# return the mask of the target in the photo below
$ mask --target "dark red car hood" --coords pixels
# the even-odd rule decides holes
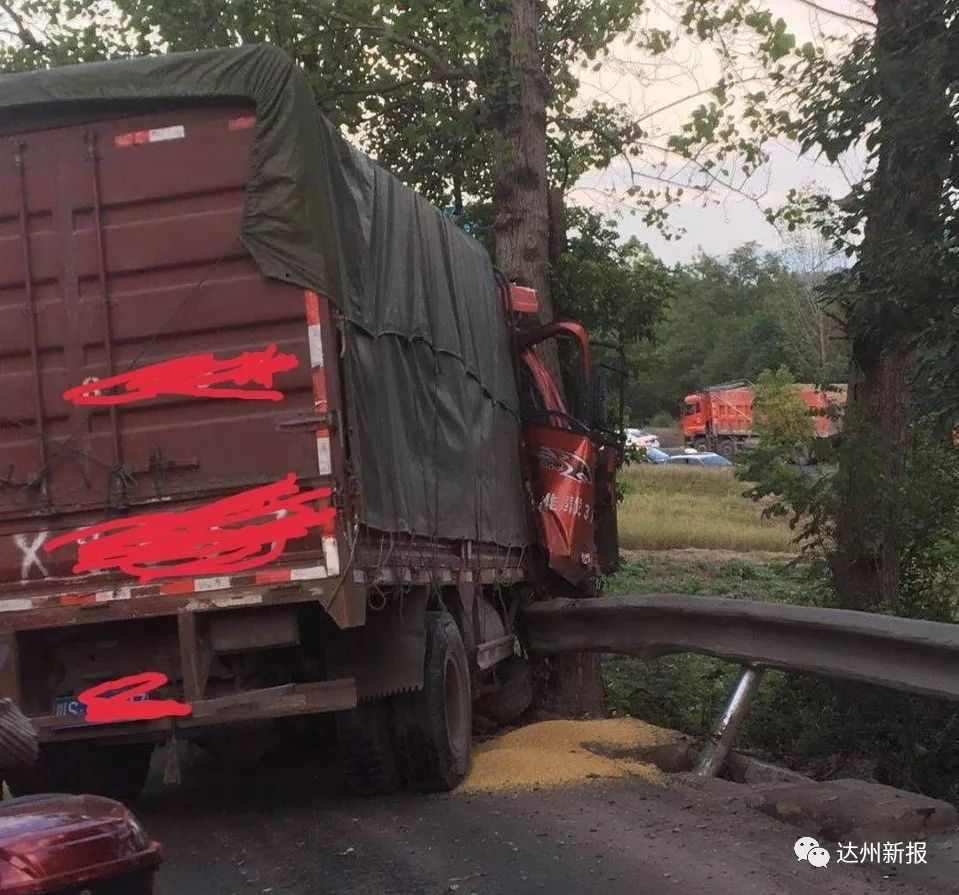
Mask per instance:
[[[32,895],[93,880],[106,879],[141,868],[155,867],[160,863],[162,852],[160,845],[148,839],[131,812],[120,803],[100,797],[50,794],[13,799],[0,803],[0,893],[6,895]]]

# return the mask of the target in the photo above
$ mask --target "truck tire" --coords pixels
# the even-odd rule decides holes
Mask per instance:
[[[472,698],[468,661],[461,634],[452,616],[445,612],[427,612],[423,688],[394,698],[393,715],[397,760],[401,781],[410,790],[420,792],[449,791],[461,782],[469,769],[472,726]]]
[[[717,453],[728,459],[734,458],[737,454],[738,450],[738,446],[736,440],[725,438],[719,441],[717,448]]]
[[[704,451],[708,449],[708,441],[706,437],[702,436],[693,437],[692,444],[693,448],[698,451]]]
[[[359,704],[355,709],[336,713],[337,738],[341,769],[348,787],[356,795],[368,796],[390,794],[398,788],[399,782],[386,704],[382,699]]]
[[[532,678],[529,661],[519,656],[511,656],[496,665],[494,671],[498,684],[496,690],[480,697],[477,701],[475,709],[476,714],[501,725],[510,723],[524,713],[532,703],[533,695]]]
[[[38,760],[39,748],[37,732],[30,721],[10,699],[0,699],[0,768],[10,768],[30,766]]]
[[[123,802],[135,802],[145,785],[153,749],[153,744],[135,744],[119,746],[72,742],[41,747],[39,763],[30,768],[14,769],[4,772],[5,780],[13,795],[17,796],[48,792],[97,795]]]

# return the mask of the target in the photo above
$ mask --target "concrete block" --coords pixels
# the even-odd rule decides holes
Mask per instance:
[[[749,799],[751,804],[760,811],[794,825],[807,834],[835,841],[892,841],[923,840],[933,835],[950,831],[957,826],[957,809],[952,804],[881,784],[851,779],[841,779],[833,781],[752,787]]]

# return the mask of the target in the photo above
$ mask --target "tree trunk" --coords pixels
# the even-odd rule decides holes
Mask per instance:
[[[840,508],[837,520],[837,551],[831,563],[841,607],[850,609],[895,611],[899,601],[904,495],[902,478],[909,431],[909,396],[912,365],[909,356],[901,351],[886,349],[876,353],[875,346],[853,341],[844,444],[840,456]]]
[[[848,608],[898,610],[907,485],[903,479],[909,436],[912,357],[923,309],[933,306],[942,289],[941,266],[943,175],[950,163],[950,116],[943,50],[946,23],[941,0],[876,0],[875,52],[879,100],[879,150],[876,167],[865,202],[866,222],[857,267],[857,290],[847,315],[851,341],[851,365],[844,442],[840,457],[836,554],[831,565],[842,605]]]
[[[542,718],[596,718],[604,715],[604,694],[601,670],[602,655],[595,653],[562,653],[541,661],[534,675],[541,683],[534,691],[534,706],[537,715]]]
[[[538,293],[541,321],[546,322],[554,318],[550,285],[550,212],[547,147],[547,85],[538,46],[538,0],[504,0],[492,8],[509,21],[494,60],[508,60],[508,70],[498,72],[492,112],[495,142],[495,165],[493,199],[496,264],[509,279],[534,288]],[[541,711],[575,717],[602,715],[603,697],[599,657],[587,655],[573,655],[553,658],[544,663],[548,684],[538,703]],[[558,357],[554,349],[543,353],[561,388]],[[561,243],[554,240],[554,252]]]
[[[547,145],[547,90],[538,44],[537,0],[509,0],[509,27],[503,36],[500,59],[509,59],[508,71],[501,73],[498,94],[492,114],[495,132],[495,177],[493,195],[496,263],[510,279],[535,288],[538,293],[542,320],[553,318],[550,295]]]

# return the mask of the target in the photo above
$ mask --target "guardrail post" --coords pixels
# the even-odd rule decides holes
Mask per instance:
[[[750,666],[744,668],[743,672],[733,688],[723,710],[717,719],[706,743],[697,760],[695,771],[700,777],[715,777],[723,765],[735,741],[749,705],[757,690],[765,669],[761,666]]]

